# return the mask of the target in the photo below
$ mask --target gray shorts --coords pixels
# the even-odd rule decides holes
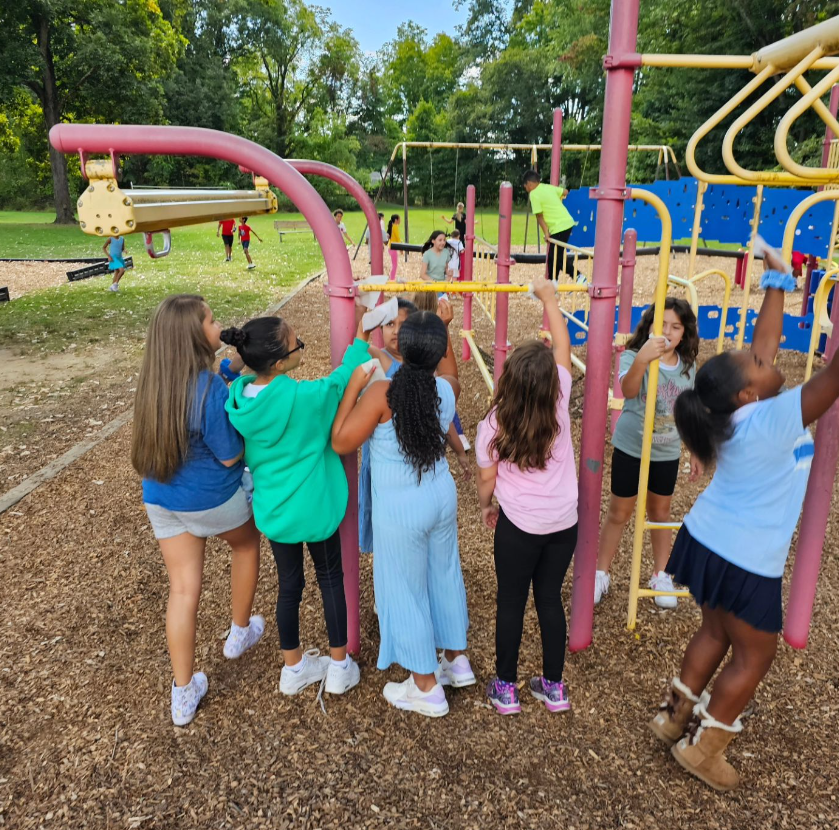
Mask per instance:
[[[252,516],[252,510],[244,490],[240,487],[230,499],[215,508],[197,511],[172,511],[161,506],[146,503],[145,505],[156,539],[166,539],[185,533],[201,538],[215,536],[237,528],[246,523]]]

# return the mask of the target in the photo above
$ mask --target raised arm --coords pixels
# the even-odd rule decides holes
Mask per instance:
[[[652,361],[660,358],[666,349],[666,339],[662,336],[650,336],[646,343],[640,348],[631,366],[620,382],[622,392],[626,399],[633,399],[638,396],[643,379],[649,365]]]
[[[453,220],[445,216],[446,215],[441,215],[441,217],[447,224],[451,225],[453,221]]]
[[[566,369],[570,374],[572,368],[571,359],[571,343],[566,322],[559,308],[554,284],[540,275],[533,282],[533,292],[542,303],[548,320],[555,362]]]
[[[823,415],[839,397],[839,350],[837,350],[829,364],[803,385],[801,395],[802,418],[804,426],[808,426]]]
[[[362,367],[358,367],[354,372],[346,388],[332,425],[332,447],[338,454],[343,455],[357,450],[374,432],[382,417],[388,410],[386,395],[389,381],[381,381],[374,383],[363,397],[359,400],[359,395],[369,380],[369,374]]]
[[[448,376],[458,379],[459,375],[458,368],[451,339],[450,332],[447,331],[448,342],[447,343],[447,350],[445,355],[438,365],[437,372],[439,376]],[[450,302],[442,299],[438,303],[438,308],[437,313],[448,329],[453,319],[453,310]]]
[[[767,363],[771,363],[775,360],[782,336],[784,308],[784,291],[777,288],[767,288],[754,329],[750,350]],[[767,249],[764,254],[764,271],[773,270],[785,274],[787,270],[785,263],[773,249]]]

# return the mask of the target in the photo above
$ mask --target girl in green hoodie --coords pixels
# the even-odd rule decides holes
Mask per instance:
[[[254,476],[253,510],[257,527],[269,540],[277,567],[279,583],[276,617],[284,660],[279,690],[291,696],[326,677],[326,692],[342,694],[360,682],[359,668],[347,653],[347,615],[338,529],[348,504],[348,484],[341,460],[331,447],[331,426],[341,398],[354,370],[366,374],[360,366],[368,360],[368,334],[360,326],[355,340],[345,353],[342,364],[326,377],[312,381],[298,381],[289,375],[301,364],[304,345],[288,322],[275,316],[251,319],[243,328],[226,329],[220,338],[237,349],[245,364],[257,375],[243,375],[232,384],[227,409],[231,423],[245,440],[245,461]],[[305,541],[314,564],[324,606],[331,657],[319,656],[318,650],[302,651],[299,634],[299,610],[304,584],[303,546]]]

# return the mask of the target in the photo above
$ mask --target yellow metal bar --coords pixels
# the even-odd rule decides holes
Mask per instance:
[[[834,136],[839,136],[839,122],[827,106],[822,101],[819,97],[812,101],[812,107],[819,115],[822,120],[830,129]],[[813,89],[802,75],[795,80],[795,84],[803,96],[807,94]],[[837,165],[828,163],[828,167],[833,168]]]
[[[645,529],[662,529],[677,530],[681,528],[682,524],[681,522],[653,522],[647,521],[643,524]]]
[[[788,142],[789,132],[792,126],[801,115],[818,101],[822,108],[826,109],[819,99],[823,96],[839,78],[839,66],[829,73],[797,102],[788,111],[781,120],[776,130],[774,140],[774,147],[776,156],[781,165],[792,175],[815,182],[822,182],[827,181],[831,183],[839,182],[839,170],[827,168],[813,168],[802,165],[794,161],[788,151]],[[839,126],[834,118],[830,115],[830,128],[834,129]]]
[[[813,181],[828,182],[835,178],[835,174],[826,178],[821,171],[814,171],[817,175],[803,176],[784,171],[751,171],[738,164],[734,156],[733,145],[738,134],[746,126],[761,112],[789,88],[799,76],[809,69],[816,60],[824,54],[821,48],[817,46],[805,56],[763,95],[732,123],[724,136],[722,146],[722,155],[726,168],[734,175],[747,182],[774,184],[805,184]],[[778,150],[779,133],[783,125],[792,123],[787,119],[791,113],[804,111],[799,109],[800,105],[808,99],[809,95],[801,99],[782,120],[776,132],[776,155]],[[831,84],[839,75],[839,66],[826,77],[831,79]],[[821,82],[816,88],[821,88]]]
[[[494,383],[493,378],[487,367],[479,350],[474,340],[474,332],[470,330],[463,330],[459,333],[468,343],[472,352],[472,356],[477,365],[482,376],[491,394],[494,394]]]
[[[697,68],[720,69],[751,69],[755,60],[749,55],[715,55],[662,53],[664,54],[640,54],[641,66],[669,68]]]
[[[763,47],[754,54],[755,65],[758,69],[770,64],[783,70],[792,66],[817,48],[826,55],[839,51],[839,16],[837,16],[798,32],[781,40]]]
[[[744,279],[742,305],[738,325],[738,329],[734,344],[738,350],[743,348],[752,279],[751,273],[754,260],[754,247],[759,225],[763,196],[763,185],[759,184],[756,189],[755,204],[751,226],[750,238],[744,270]]]
[[[839,201],[839,190],[827,189],[812,194],[798,203],[789,215],[785,228],[782,249],[782,256],[788,262],[790,261],[794,242],[795,231],[804,214],[814,205],[824,201]]]
[[[813,308],[814,316],[805,370],[804,381],[809,380],[812,374],[815,352],[820,338],[823,333],[830,335],[832,331],[832,323],[826,313],[827,300],[830,290],[839,280],[839,268],[835,268],[825,273],[814,296]]]
[[[651,589],[639,588],[637,596],[647,598],[659,596],[688,597],[690,597],[690,593],[688,590],[664,591],[655,591]]]
[[[698,318],[699,308],[698,295],[695,287],[691,281],[686,279],[681,278],[670,275],[668,278],[668,284],[680,286],[685,288],[688,295],[691,306],[695,316]]]
[[[704,195],[708,187],[707,182],[699,180],[695,207],[688,267],[688,279],[692,279],[695,269],[699,237],[701,226],[701,218],[704,206]]]
[[[560,312],[565,316],[568,321],[573,323],[586,332],[590,331],[589,330],[589,326],[583,321],[576,317],[570,312],[565,309],[560,307]]]
[[[693,134],[688,143],[685,156],[686,164],[691,174],[701,181],[711,184],[742,184],[743,182],[734,176],[713,174],[707,173],[698,166],[695,155],[698,144],[710,131],[716,127],[739,106],[769,78],[775,73],[774,67],[767,66],[754,78],[719,109]]]
[[[415,292],[460,293],[525,293],[530,290],[530,286],[521,284],[500,284],[493,282],[433,282],[417,281],[395,282],[379,284],[357,285],[357,290],[361,292],[375,292],[392,293]],[[583,293],[588,292],[588,286],[574,283],[561,283],[556,286],[557,293]]]
[[[690,281],[695,284],[711,276],[718,276],[722,278],[724,282],[724,297],[721,312],[720,328],[717,340],[717,354],[721,354],[724,348],[725,329],[732,287],[731,279],[728,274],[719,269],[709,269],[693,277]]]
[[[640,577],[644,538],[651,452],[659,372],[659,361],[655,360],[649,366],[640,470],[639,486],[636,509],[627,622],[627,626],[631,631],[636,626],[638,601],[640,594]],[[663,327],[664,307],[667,291],[672,240],[672,221],[667,207],[659,197],[648,191],[632,188],[632,198],[644,201],[656,210],[662,226],[659,274],[654,299],[653,335],[661,336]]]

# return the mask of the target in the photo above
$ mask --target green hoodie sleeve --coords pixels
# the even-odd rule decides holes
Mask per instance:
[[[337,367],[327,376],[318,380],[302,382],[300,391],[307,397],[310,406],[315,407],[324,412],[329,418],[333,418],[353,371],[369,359],[369,344],[356,338],[346,351],[341,364]]]

